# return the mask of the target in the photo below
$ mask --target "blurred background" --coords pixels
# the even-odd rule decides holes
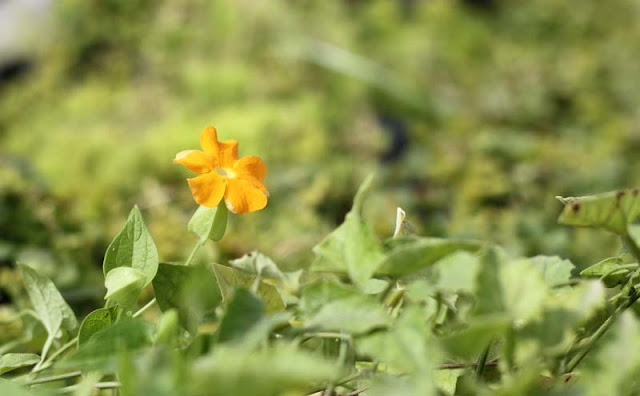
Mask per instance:
[[[231,218],[227,235],[219,245],[209,244],[198,259],[225,262],[257,248],[287,269],[309,265],[311,247],[343,220],[359,183],[373,171],[378,179],[365,213],[381,239],[393,231],[396,205],[405,209],[414,229],[422,235],[472,237],[500,243],[516,255],[555,254],[572,259],[580,268],[620,251],[618,240],[599,231],[574,230],[555,224],[561,206],[554,195],[582,195],[640,184],[640,1],[544,0],[265,1],[247,0],[0,0],[0,302],[8,302],[16,285],[12,268],[16,260],[27,262],[52,277],[75,307],[102,306],[102,258],[107,245],[121,228],[133,204],[139,204],[164,261],[184,260],[196,239],[185,227],[196,207],[185,180],[191,173],[171,162],[176,152],[197,147],[201,128],[215,124],[222,139],[238,139],[241,155],[260,155],[268,165],[269,206],[261,212]]]

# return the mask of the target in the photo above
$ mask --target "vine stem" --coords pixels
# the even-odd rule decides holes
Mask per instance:
[[[589,339],[584,347],[579,351],[577,355],[572,358],[567,365],[564,371],[565,374],[572,372],[586,356],[591,350],[595,344],[606,332],[614,322],[616,317],[624,310],[628,308],[636,302],[640,296],[640,295],[631,298],[626,302],[618,307],[605,321]]]

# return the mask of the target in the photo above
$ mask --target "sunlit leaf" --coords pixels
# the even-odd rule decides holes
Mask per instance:
[[[78,345],[80,346],[85,343],[96,333],[108,327],[115,322],[118,308],[116,307],[109,308],[101,308],[93,311],[85,317],[80,326],[78,333]]]
[[[406,276],[421,270],[435,263],[444,257],[455,252],[462,251],[468,251],[473,252],[481,248],[482,244],[476,241],[468,241],[448,239],[430,238],[409,238],[410,241],[399,245],[390,251],[382,261],[379,267],[376,271],[376,274],[398,277]]]
[[[152,280],[157,272],[158,264],[158,252],[155,244],[144,223],[140,211],[136,205],[130,213],[126,224],[110,244],[106,252],[103,265],[103,272],[105,276],[112,270],[119,267],[129,267],[138,270],[143,276],[144,281],[143,286],[148,285]]]
[[[603,260],[587,268],[580,272],[580,276],[587,278],[595,278],[600,279],[609,287],[613,287],[619,284],[633,268],[638,266],[637,264],[633,265],[625,264],[623,259],[619,257],[611,257]]]
[[[141,271],[131,267],[117,267],[107,272],[105,279],[105,287],[108,289],[104,299],[111,300],[119,304],[123,307],[128,308],[134,306],[145,284],[145,275]]]
[[[51,280],[39,274],[31,268],[23,264],[19,264],[19,266],[26,289],[34,309],[38,317],[45,327],[50,337],[56,337],[61,328],[69,330],[75,329],[78,325],[75,315],[69,306],[63,298]]]
[[[267,312],[282,311],[285,307],[281,297],[276,288],[261,281],[255,276],[245,272],[229,267],[214,263],[208,267],[212,270],[216,277],[224,300],[229,300],[233,294],[233,290],[237,287],[251,288],[257,285],[257,293],[265,303]]]
[[[214,208],[210,208],[200,205],[188,223],[188,229],[199,237],[202,242],[208,239],[216,241],[221,239],[225,232],[227,224],[228,211],[224,203]]]
[[[384,257],[381,245],[362,217],[362,205],[373,179],[371,175],[361,185],[355,197],[352,209],[346,216],[345,220],[340,226],[312,249],[317,257],[310,269],[317,271],[329,271],[346,272],[356,285],[363,287],[365,283],[375,272]]]
[[[559,223],[576,226],[601,227],[622,235],[626,234],[627,230],[627,224],[633,222],[640,214],[640,188],[622,190],[589,196],[577,197],[557,197],[565,206],[559,218]]]
[[[40,361],[40,356],[35,354],[27,353],[8,353],[0,356],[0,375],[16,369],[32,366],[36,364]]]

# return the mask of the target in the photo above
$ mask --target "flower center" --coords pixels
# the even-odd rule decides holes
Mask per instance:
[[[216,173],[221,176],[227,178],[235,178],[236,174],[234,171],[228,168],[218,167],[216,167],[215,170]]]

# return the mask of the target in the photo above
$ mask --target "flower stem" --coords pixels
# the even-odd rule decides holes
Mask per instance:
[[[155,297],[153,299],[149,301],[146,305],[141,308],[131,316],[134,318],[138,317],[141,315],[147,310],[153,306],[156,302],[157,301]]]
[[[200,248],[206,243],[207,239],[199,239],[194,246],[187,259],[184,264],[185,266],[189,266],[192,262]]]

